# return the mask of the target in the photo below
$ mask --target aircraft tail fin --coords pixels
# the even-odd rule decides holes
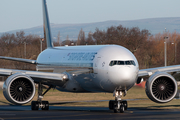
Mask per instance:
[[[51,35],[50,24],[48,15],[47,6],[46,0],[42,0],[42,4],[43,14],[43,21],[44,35],[45,39],[47,43],[47,48],[53,48],[52,36]]]

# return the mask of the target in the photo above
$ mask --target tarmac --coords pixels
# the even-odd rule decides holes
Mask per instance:
[[[135,119],[141,120],[145,120],[143,119],[149,120],[153,119],[154,120],[164,119],[169,120],[175,119],[179,120],[180,116],[180,109],[172,109],[168,110],[156,109],[133,108],[128,108],[128,110],[123,113],[112,113],[114,112],[105,107],[79,107],[59,106],[50,106],[50,109],[47,111],[37,110],[39,111],[31,111],[31,106],[22,106],[4,105],[0,105],[0,120],[22,120],[26,119],[27,120],[50,120],[48,119],[54,120],[58,119],[65,120],[73,119],[92,120],[90,119],[99,120],[117,120],[115,119],[121,120],[125,120],[123,119],[130,120],[137,120]]]
[[[25,120],[23,119],[30,120],[56,120],[60,120],[58,119],[65,120],[73,119],[78,120],[92,120],[90,119],[99,120],[117,120],[115,119],[122,120],[149,120],[157,120],[161,119],[170,120],[179,120],[180,116],[180,109],[159,109],[139,108],[129,108],[123,113],[114,113],[113,111],[106,107],[82,107],[78,106],[74,107],[64,106],[50,106],[49,110],[47,111],[40,110],[36,111],[32,111],[31,106],[27,106],[7,105],[0,105],[0,120]],[[0,89],[2,89],[3,82],[0,82]]]

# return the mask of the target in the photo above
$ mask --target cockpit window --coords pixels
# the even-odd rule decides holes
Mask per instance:
[[[109,66],[113,66],[113,62],[115,61],[111,61],[109,65]]]
[[[117,63],[117,61],[114,61],[113,64],[116,65]]]
[[[114,60],[110,62],[109,66],[120,65],[132,65],[136,66],[135,62],[133,60],[123,61],[118,60]]]
[[[118,61],[118,65],[124,65],[124,61]]]
[[[131,63],[131,65],[137,66],[136,65],[134,61],[130,61]]]
[[[126,66],[127,65],[131,65],[131,62],[129,61],[125,61]]]

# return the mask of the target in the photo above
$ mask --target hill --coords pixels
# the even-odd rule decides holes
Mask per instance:
[[[81,29],[82,28],[86,35],[91,31],[92,32],[94,32],[96,28],[99,28],[101,30],[106,30],[108,27],[121,25],[125,27],[138,27],[141,29],[145,29],[149,30],[151,34],[153,34],[162,33],[166,27],[167,31],[172,32],[177,31],[175,32],[180,32],[180,17],[171,17],[169,18],[153,18],[137,20],[119,21],[115,20],[109,21],[100,22],[92,23],[74,24],[51,24],[52,35],[54,40],[58,39],[57,38],[58,32],[60,31],[61,36],[61,40],[65,40],[68,34],[70,40],[77,40],[77,39],[79,32]],[[42,26],[39,26],[35,27],[27,29],[22,29],[27,35],[30,34],[34,34],[43,36],[43,30]],[[21,30],[15,30],[13,31],[6,31],[9,33],[14,33]],[[0,34],[4,34],[2,33],[0,33]]]

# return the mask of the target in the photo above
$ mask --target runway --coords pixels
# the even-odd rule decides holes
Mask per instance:
[[[164,119],[169,120],[175,119],[179,120],[180,116],[180,109],[163,110],[153,109],[133,108],[128,108],[128,110],[123,113],[112,113],[114,112],[105,107],[77,107],[57,106],[50,106],[50,110],[48,111],[41,111],[43,110],[35,111],[31,111],[31,107],[29,106],[17,106],[1,105],[0,108],[0,120],[19,120],[23,119],[30,120],[36,120],[59,119],[63,120],[74,119],[85,119],[90,120],[88,119],[103,120],[111,119],[114,120],[118,119],[124,120],[122,119],[130,120],[135,119],[142,120],[146,119],[147,120],[153,119],[154,120]]]

